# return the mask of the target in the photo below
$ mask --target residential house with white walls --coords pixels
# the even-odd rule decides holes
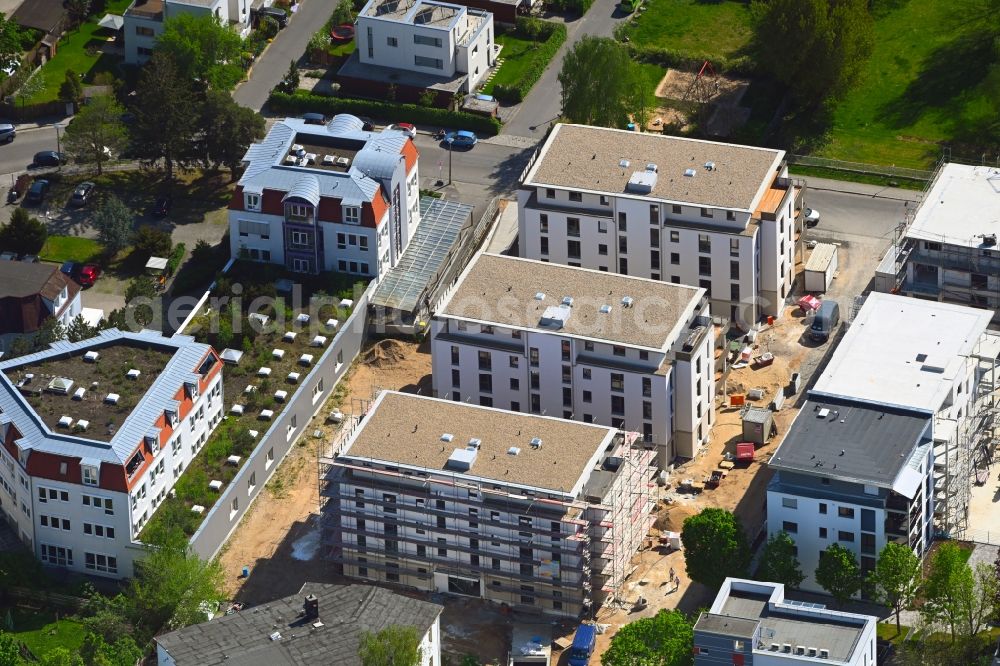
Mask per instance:
[[[252,12],[263,6],[269,6],[273,0],[134,0],[124,12],[123,19],[125,63],[131,65],[144,64],[151,55],[157,39],[163,32],[163,25],[166,20],[182,14],[205,15],[215,16],[223,25],[230,27],[242,37],[246,37],[251,28]]]

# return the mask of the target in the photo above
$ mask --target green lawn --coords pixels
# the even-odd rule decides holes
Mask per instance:
[[[696,57],[731,57],[747,45],[752,35],[747,4],[731,0],[715,3],[708,3],[697,0],[646,0],[644,11],[637,14],[627,31],[632,42],[639,46],[656,46],[686,53]]]
[[[84,640],[86,631],[83,625],[74,619],[56,619],[54,614],[47,611],[35,612],[15,607],[10,613],[13,624],[13,631],[7,631],[6,627],[7,615],[6,611],[0,618],[4,621],[5,630],[18,640],[26,644],[33,654],[40,658],[55,647],[65,647],[72,653],[78,652]]]
[[[878,639],[888,641],[894,644],[900,644],[904,641],[911,630],[910,627],[904,626],[901,627],[901,633],[897,633],[896,624],[891,616],[888,621],[877,624],[877,635]]]
[[[350,41],[341,43],[333,42],[327,52],[332,56],[350,56],[355,49],[356,45],[354,39],[350,40]]]
[[[987,94],[982,83],[990,64],[998,59],[991,39],[976,30],[976,23],[964,12],[957,12],[953,0],[910,0],[876,20],[874,50],[855,89],[850,92],[834,112],[827,144],[817,153],[823,156],[851,161],[928,168],[940,154],[939,143],[951,143],[985,104]],[[971,147],[966,154],[977,156],[977,152]]]
[[[539,43],[509,33],[496,35],[496,43],[503,45],[499,56],[504,62],[497,70],[492,80],[481,88],[484,94],[492,94],[495,85],[511,85],[520,79],[532,61],[532,53]]]
[[[41,260],[58,263],[69,261],[84,263],[96,260],[101,253],[101,247],[97,241],[92,239],[73,236],[56,236],[48,237],[39,255]]]
[[[90,18],[88,22],[76,29],[67,33],[58,43],[56,55],[44,65],[36,76],[43,76],[44,87],[24,103],[35,104],[55,101],[58,97],[59,87],[65,79],[66,71],[71,70],[84,77],[84,83],[90,83],[99,72],[114,71],[121,59],[114,56],[103,55],[98,52],[93,55],[87,53],[88,43],[99,47],[111,33],[105,29],[98,27],[97,23],[106,12],[121,15],[130,4],[132,0],[107,0],[105,12]]]

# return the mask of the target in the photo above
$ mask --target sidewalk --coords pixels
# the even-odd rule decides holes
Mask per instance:
[[[859,183],[822,178],[810,177],[802,177],[806,182],[809,189],[831,191],[865,196],[903,201],[918,201],[921,197],[921,192],[912,190]]]

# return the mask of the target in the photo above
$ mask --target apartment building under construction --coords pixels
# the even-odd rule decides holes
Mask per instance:
[[[608,427],[388,391],[379,394],[365,414],[348,420],[341,438],[320,462],[323,550],[349,576],[486,599],[518,608],[533,608],[547,613],[573,616],[586,615],[618,594],[629,571],[629,563],[652,524],[655,495],[655,451],[642,445],[639,435]]]

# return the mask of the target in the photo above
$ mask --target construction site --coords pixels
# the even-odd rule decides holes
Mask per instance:
[[[687,72],[670,68],[658,84],[654,93],[658,106],[652,111],[646,130],[657,132],[684,132],[691,129],[694,123],[700,124],[705,135],[727,137],[746,122],[750,114],[750,109],[741,105],[741,101],[750,84],[749,80],[718,75],[710,62],[706,60],[697,72]]]

